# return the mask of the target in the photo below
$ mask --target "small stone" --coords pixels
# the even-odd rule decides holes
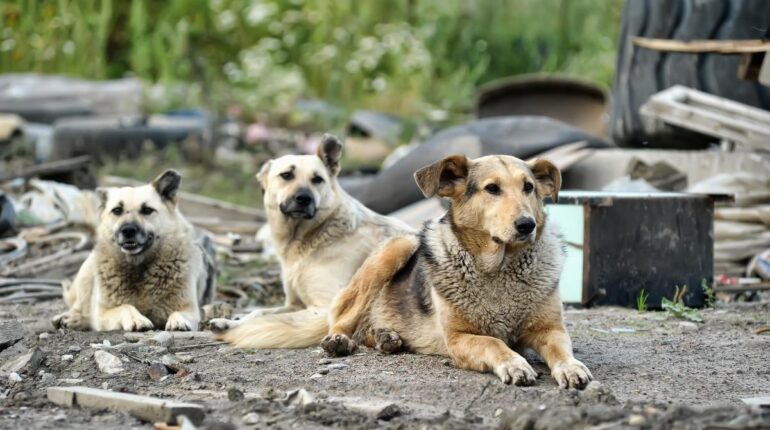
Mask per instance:
[[[4,374],[12,373],[13,372],[21,374],[33,375],[36,374],[40,364],[44,361],[45,357],[44,353],[39,348],[35,347],[30,350],[26,353],[19,356],[7,362],[0,368],[0,372]]]
[[[41,376],[41,382],[46,383],[51,383],[56,379],[54,375],[50,373],[46,373]]]
[[[110,348],[112,346],[110,341],[106,339],[102,342],[103,347]]]
[[[29,394],[28,393],[24,391],[19,391],[21,392],[18,392],[13,396],[14,400],[26,400],[29,398]]]
[[[228,390],[227,394],[230,401],[238,401],[242,400],[246,397],[245,396],[243,392],[235,388],[232,388]]]
[[[124,368],[122,361],[117,357],[105,351],[101,350],[97,350],[94,354],[94,358],[100,371],[107,374],[114,374],[122,372]]]
[[[8,377],[9,381],[13,383],[20,382],[22,381],[22,377],[17,373],[15,372],[11,372]]]
[[[183,368],[183,367],[179,359],[175,355],[171,354],[166,354],[161,357],[161,362],[166,366],[172,370],[176,372]]]
[[[312,380],[323,378],[323,375],[320,373],[315,373],[308,378]]]
[[[144,339],[145,339],[146,335],[144,333],[136,332],[128,332],[124,333],[124,338],[127,342],[131,342],[133,343],[138,342]]]
[[[156,382],[160,381],[165,377],[169,375],[169,371],[167,367],[162,363],[155,362],[150,365],[147,370],[148,374],[152,380],[156,381]]]
[[[68,347],[68,351],[75,353],[79,353],[81,351],[81,347],[78,345],[72,345]]]
[[[70,385],[77,385],[82,383],[83,379],[63,378],[58,380],[60,383]]]
[[[182,368],[175,373],[175,375],[177,378],[181,378],[186,377],[189,373],[188,369]]]
[[[49,338],[51,333],[45,332],[38,334],[39,339],[44,340]]]
[[[192,355],[188,354],[180,353],[176,353],[175,355],[176,357],[181,363],[186,364],[192,363],[194,362],[194,358]]]
[[[338,363],[333,363],[328,365],[327,368],[327,369],[332,370],[343,370],[349,367],[349,365],[345,363],[340,363],[342,362]]]
[[[494,413],[494,417],[498,417],[503,414],[503,409],[499,408],[497,409],[496,409]]]
[[[644,426],[646,423],[646,418],[642,415],[636,414],[632,414],[629,418],[629,425],[638,426]]]
[[[53,417],[53,421],[56,422],[62,421],[66,421],[67,417],[62,411],[61,413],[60,413]]]
[[[327,365],[332,363],[333,362],[331,359],[327,358],[321,358],[318,363],[321,365]]]
[[[395,404],[390,404],[381,410],[376,416],[377,420],[389,421],[394,418],[401,415],[402,413],[401,409]]]
[[[305,406],[313,402],[314,398],[309,392],[304,389],[299,389],[288,392],[286,397],[282,401],[287,405]]]
[[[61,356],[61,361],[70,361],[74,359],[74,356],[70,354],[66,354]]]
[[[327,375],[329,373],[329,369],[327,368],[322,368],[324,369],[320,369],[317,373],[321,374],[322,375]]]
[[[699,327],[696,323],[688,321],[683,321],[678,323],[678,325],[681,331],[685,332],[696,331],[700,328]]]
[[[165,331],[161,331],[151,338],[147,340],[148,344],[158,345],[167,348],[173,346],[174,342],[174,336],[169,332]]]
[[[254,425],[259,423],[260,419],[259,415],[254,412],[252,412],[245,415],[241,418],[242,423],[246,425]]]

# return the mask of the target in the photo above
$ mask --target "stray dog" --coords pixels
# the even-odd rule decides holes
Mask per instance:
[[[181,181],[180,173],[168,169],[149,184],[143,186],[105,189],[97,189],[100,205],[95,247],[81,267],[72,284],[64,289],[64,299],[70,310],[53,318],[54,326],[85,330],[90,329],[98,331],[111,330],[137,331],[158,328],[181,331],[196,331],[200,320],[199,306],[211,300],[214,291],[212,266],[200,244],[195,241],[193,228],[177,209],[177,194]]]
[[[256,175],[262,187],[268,223],[281,265],[282,279],[286,300],[284,306],[256,310],[241,320],[213,319],[208,323],[217,338],[239,347],[258,348],[299,348],[317,345],[328,331],[328,311],[333,299],[348,283],[353,275],[366,258],[389,237],[415,232],[400,221],[377,214],[365,207],[342,190],[337,181],[343,144],[334,136],[324,135],[316,155],[288,155],[267,162]]]
[[[322,347],[333,356],[350,354],[359,342],[387,353],[403,351],[450,356],[457,367],[496,374],[505,384],[533,385],[537,374],[514,348],[533,348],[547,363],[560,387],[584,387],[593,377],[585,365],[573,357],[571,343],[562,320],[562,306],[557,289],[565,253],[561,235],[546,220],[542,200],[546,195],[557,201],[562,178],[558,169],[545,159],[526,163],[512,156],[487,156],[471,160],[456,154],[416,171],[415,178],[425,197],[436,195],[450,199],[450,209],[441,219],[426,222],[419,236],[406,235],[392,239],[365,262],[332,306],[330,332],[322,341]]]

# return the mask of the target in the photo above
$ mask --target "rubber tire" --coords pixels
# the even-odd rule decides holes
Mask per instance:
[[[610,130],[614,142],[620,146],[637,147],[698,148],[706,147],[714,138],[671,127],[658,135],[650,136],[645,133],[639,109],[651,95],[677,84],[683,85],[770,111],[770,88],[751,82],[740,80],[737,75],[740,56],[730,55],[665,53],[634,46],[631,40],[634,36],[683,40],[706,39],[764,39],[770,37],[770,1],[762,0],[627,0],[623,13],[611,106]]]

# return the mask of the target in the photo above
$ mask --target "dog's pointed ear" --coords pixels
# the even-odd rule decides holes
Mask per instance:
[[[272,161],[268,160],[263,164],[258,172],[255,176],[260,183],[260,184],[264,190],[267,184],[266,184],[271,166]]]
[[[164,201],[167,201],[175,204],[178,191],[181,184],[181,174],[175,170],[169,169],[162,173],[156,178],[153,180],[152,185]]]
[[[317,155],[328,168],[332,175],[337,175],[340,170],[340,162],[343,144],[340,139],[333,135],[329,134],[324,134],[318,147],[317,151]]]
[[[95,189],[95,193],[97,197],[99,204],[99,209],[102,210],[106,207],[106,205],[109,195],[109,189],[104,187],[99,187]]]
[[[554,164],[547,160],[543,159],[535,159],[527,163],[532,171],[537,182],[538,193],[541,197],[550,196],[555,204],[558,202],[558,196],[561,186],[561,174],[559,170]]]
[[[415,172],[414,176],[418,186],[426,198],[436,195],[443,197],[454,197],[464,193],[468,171],[469,160],[463,155],[452,155],[422,168]]]

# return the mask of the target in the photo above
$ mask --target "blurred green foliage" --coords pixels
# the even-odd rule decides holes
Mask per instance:
[[[515,73],[556,72],[579,76],[606,85],[611,80],[622,2],[618,0],[180,0],[6,0],[0,3],[0,72],[33,72],[60,73],[96,79],[137,75],[163,89],[154,98],[158,109],[200,102],[216,110],[237,102],[250,111],[287,112],[298,97],[318,97],[349,107],[379,109],[405,115],[425,115],[468,112],[477,85]]]

